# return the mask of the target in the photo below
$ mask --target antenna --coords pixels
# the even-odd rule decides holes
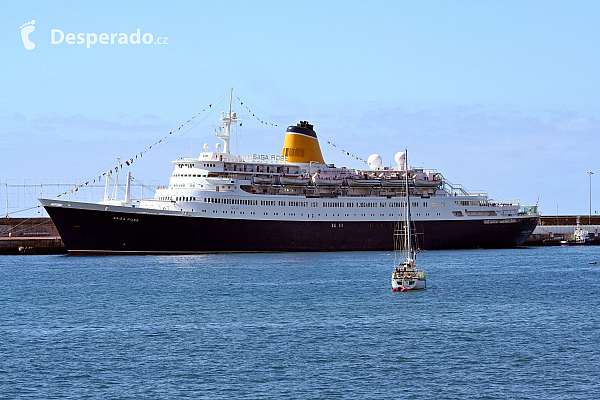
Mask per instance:
[[[5,187],[6,187],[5,191],[6,197],[6,214],[5,218],[9,218],[9,208],[8,191],[8,184],[9,183],[5,182]]]
[[[227,113],[222,112],[220,119],[225,126],[219,126],[215,136],[216,136],[224,142],[223,153],[230,154],[230,148],[229,143],[231,132],[231,125],[236,125],[242,119],[238,119],[236,113],[232,111],[232,100],[233,88],[231,88],[230,95],[229,105],[229,109]],[[223,128],[225,129],[223,132]]]

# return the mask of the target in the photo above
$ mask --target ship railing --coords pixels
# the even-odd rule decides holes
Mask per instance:
[[[468,190],[461,185],[459,184],[454,184],[445,178],[446,177],[441,176],[443,184],[442,183],[443,190],[444,190],[448,193],[453,196],[470,196],[471,194]]]
[[[495,201],[491,199],[490,199],[488,203],[489,206],[498,207],[522,207],[522,206],[519,199],[513,200],[514,199],[508,200]]]
[[[521,205],[519,210],[519,214],[522,215],[540,215],[539,210],[538,212],[538,207],[537,205],[531,206],[527,206]]]
[[[444,177],[440,174],[439,174],[441,178],[443,183],[442,187],[449,195],[454,196],[463,196],[484,197],[488,197],[487,193],[482,191],[480,192],[472,192],[465,188],[460,184],[455,184],[451,182]]]
[[[223,153],[209,152],[202,152],[202,154],[209,154],[208,159],[212,161],[220,161],[228,163],[264,164],[269,164],[286,165],[285,157],[277,155],[261,155],[257,154],[249,155],[236,155]],[[198,158],[194,157],[180,157],[174,159],[174,161],[181,162],[196,162],[205,160],[206,157],[202,157]]]
[[[252,176],[253,173],[238,174],[240,173],[226,173],[216,176],[211,176],[211,178],[223,178],[229,180],[239,180],[237,181],[244,180],[249,180],[253,177]]]

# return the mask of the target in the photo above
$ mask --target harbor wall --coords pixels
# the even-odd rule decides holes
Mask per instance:
[[[563,216],[542,216],[538,225],[532,234],[524,244],[525,246],[546,245],[560,245],[561,240],[572,240],[574,231],[578,224],[583,229],[588,231],[588,235],[591,239],[591,244],[600,245],[600,215],[584,216],[571,216],[565,215]]]
[[[66,249],[55,226],[50,218],[0,218],[0,255],[17,254],[66,254]]]

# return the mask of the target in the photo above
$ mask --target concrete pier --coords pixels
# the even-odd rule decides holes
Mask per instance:
[[[15,254],[63,254],[67,253],[66,249],[55,227],[50,218],[0,218],[0,255]]]
[[[545,245],[560,245],[562,240],[569,240],[573,239],[573,234],[578,222],[581,228],[587,231],[591,240],[591,244],[600,245],[600,215],[586,215],[576,216],[565,215],[561,216],[542,216],[539,224],[524,245],[528,246]]]

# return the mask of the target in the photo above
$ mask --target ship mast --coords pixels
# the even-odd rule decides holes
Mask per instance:
[[[117,158],[117,165],[115,179],[115,183],[113,189],[113,197],[112,195],[113,200],[116,200],[117,198],[118,185],[119,173],[119,169],[121,157],[120,154]]]
[[[109,172],[107,173],[106,174],[105,190],[104,195],[104,201],[105,203],[108,202],[110,195],[110,177],[111,173]]]
[[[227,113],[222,112],[220,119],[224,126],[219,126],[216,132],[215,136],[222,140],[224,142],[223,153],[230,154],[230,148],[229,143],[231,131],[231,125],[236,125],[238,121],[242,121],[237,118],[236,112],[232,112],[232,100],[233,88],[231,88],[230,95],[229,105],[229,109]]]

